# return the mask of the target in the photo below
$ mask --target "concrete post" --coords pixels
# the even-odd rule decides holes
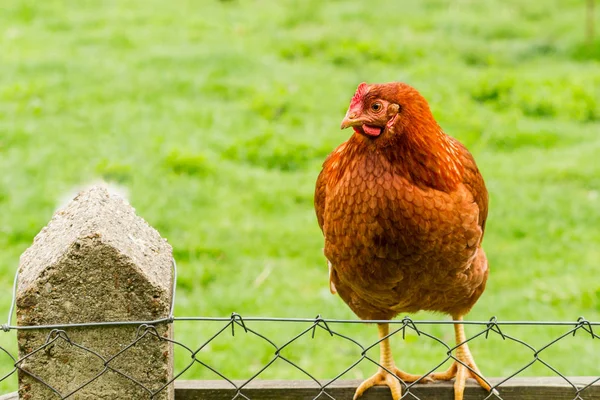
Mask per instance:
[[[156,231],[140,218],[126,201],[102,188],[95,187],[78,195],[70,204],[55,214],[50,222],[36,237],[32,246],[21,256],[17,295],[17,323],[28,326],[116,321],[151,321],[169,317],[172,295],[172,248]],[[74,393],[72,399],[174,399],[173,384],[151,397],[173,377],[173,345],[163,338],[172,338],[172,325],[165,322],[148,329],[137,325],[65,328],[64,332],[47,329],[18,330],[19,357],[32,353],[19,364],[19,392],[21,400],[52,399]],[[42,384],[35,376],[47,383]]]

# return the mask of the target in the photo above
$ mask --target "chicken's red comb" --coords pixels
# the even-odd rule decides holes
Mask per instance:
[[[364,95],[366,94],[368,85],[364,82],[363,82],[359,84],[350,104],[350,108],[355,106],[361,102]]]

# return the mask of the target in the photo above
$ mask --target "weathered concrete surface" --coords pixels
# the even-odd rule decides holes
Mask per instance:
[[[17,320],[19,325],[37,325],[115,321],[147,321],[168,317],[172,295],[172,248],[159,234],[142,219],[135,215],[135,210],[124,200],[108,193],[105,189],[96,187],[81,193],[67,206],[55,214],[49,224],[36,237],[32,246],[21,256],[17,297]],[[104,371],[104,361],[96,355],[75,345],[81,345],[108,360],[136,339],[137,326],[104,327],[66,328],[66,334],[72,345],[62,338],[23,361],[21,367],[43,379],[64,396]],[[152,391],[157,390],[172,378],[173,347],[170,343],[149,333],[138,343],[110,362],[110,366],[135,379]],[[149,392],[130,380],[108,369],[98,378],[69,398],[78,399],[138,399],[149,398]],[[19,392],[22,399],[27,400],[56,398],[52,391],[24,372],[19,372]],[[50,330],[21,330],[18,334],[20,358],[34,351],[46,342]],[[156,331],[160,337],[172,338],[171,324],[158,324]],[[157,399],[173,399],[172,384],[170,390],[164,390]]]

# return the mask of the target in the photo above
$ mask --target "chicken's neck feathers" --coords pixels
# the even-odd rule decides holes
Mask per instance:
[[[376,141],[356,133],[333,153],[332,168],[341,174],[347,168],[367,168],[372,171],[374,159],[379,159],[378,165],[390,168],[392,173],[406,178],[408,182],[423,188],[431,188],[447,192],[454,191],[462,181],[462,176],[464,168],[460,161],[460,150],[452,139],[439,128],[433,132],[407,132],[398,136],[396,140],[390,141],[384,146],[378,146]]]

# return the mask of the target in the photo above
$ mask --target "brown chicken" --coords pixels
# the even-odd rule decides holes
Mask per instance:
[[[340,128],[354,127],[354,134],[327,157],[316,184],[315,205],[318,222],[326,239],[324,251],[329,264],[330,288],[333,294],[337,292],[358,317],[369,320],[388,320],[400,313],[413,313],[424,309],[449,314],[458,322],[469,312],[484,290],[488,274],[487,260],[481,244],[488,211],[488,194],[482,177],[471,154],[459,141],[445,134],[435,120],[426,101],[415,88],[403,83],[372,84],[360,83]],[[474,377],[485,390],[491,388],[479,371],[466,343],[459,347],[455,355],[462,363],[454,362],[448,370],[423,377],[406,373],[397,368],[391,354],[388,338],[390,328],[386,322],[378,325],[380,341],[380,364],[384,367],[357,388],[355,399],[371,386],[381,384],[389,386],[394,400],[402,396],[402,381],[407,382],[455,379],[455,400],[462,400],[466,378]],[[457,345],[466,340],[462,324],[454,324]]]

